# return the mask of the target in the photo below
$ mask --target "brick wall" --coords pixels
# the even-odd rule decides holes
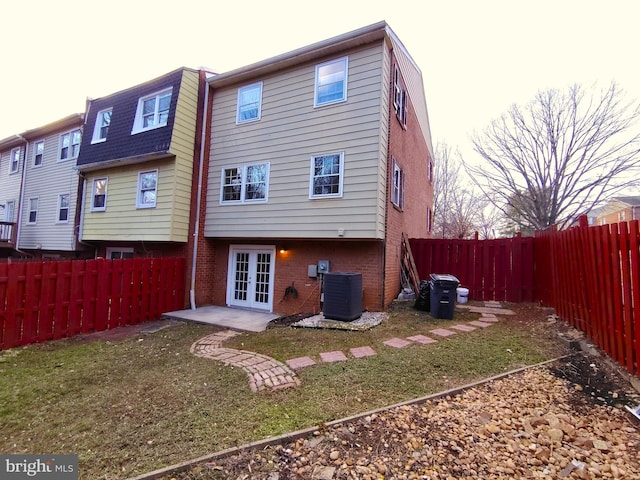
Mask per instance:
[[[329,260],[331,271],[363,273],[363,309],[371,311],[383,310],[381,273],[383,269],[383,243],[379,241],[283,241],[270,239],[254,243],[262,245],[276,245],[275,276],[273,298],[273,310],[278,313],[287,314],[302,312],[312,312],[316,313],[320,311],[320,285],[317,278],[308,276],[308,265],[317,264],[318,260]],[[229,247],[232,241],[212,241],[213,260],[216,282],[212,289],[212,303],[216,305],[226,305],[226,295]],[[284,298],[285,290],[292,285],[298,292],[297,299],[290,296]],[[249,243],[243,240],[237,242],[244,244]],[[280,252],[283,247],[286,251]]]
[[[393,299],[397,297],[401,287],[401,238],[403,231],[410,238],[426,238],[432,236],[427,228],[427,220],[428,210],[433,206],[433,185],[429,178],[429,168],[430,154],[413,109],[410,97],[407,112],[406,131],[400,124],[393,109],[393,89],[391,84],[389,91],[390,97],[390,121],[387,190],[386,238],[385,259],[385,294],[384,303],[387,307]],[[404,204],[402,210],[393,205],[391,201],[392,175],[392,157],[399,163],[405,175],[404,196]]]

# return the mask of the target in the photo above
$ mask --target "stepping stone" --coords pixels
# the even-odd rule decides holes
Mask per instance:
[[[322,361],[327,363],[341,361],[346,361],[347,359],[346,355],[341,351],[333,351],[331,352],[326,352],[320,353],[320,356]]]
[[[501,303],[496,301],[485,301],[484,304],[485,307],[494,308],[501,308]]]
[[[317,364],[314,360],[309,357],[300,357],[292,359],[286,361],[287,365],[291,368],[295,370],[311,366]]]
[[[453,335],[457,332],[442,328],[438,328],[438,329],[431,330],[430,333],[431,333],[438,336],[445,337],[452,335]]]
[[[407,340],[418,343],[423,344],[437,343],[437,340],[431,338],[423,335],[417,335],[415,336],[407,337]]]
[[[376,353],[372,348],[368,346],[363,346],[365,347],[361,347],[351,348],[350,351],[351,355],[356,358],[360,358],[377,355],[376,354]]]
[[[398,338],[393,338],[391,339],[383,342],[383,344],[391,347],[398,348],[403,348],[412,343],[410,341]]]
[[[479,327],[484,328],[488,327],[492,325],[492,323],[488,323],[480,321],[470,321],[469,324]]]
[[[475,330],[476,328],[471,326],[459,324],[460,325],[456,325],[449,327],[451,328],[459,331],[466,332],[470,332]]]
[[[490,317],[485,315],[485,316],[480,317],[478,321],[490,323],[495,323],[499,321],[495,315]]]

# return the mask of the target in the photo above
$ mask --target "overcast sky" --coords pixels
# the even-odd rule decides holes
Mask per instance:
[[[182,66],[193,67],[205,66],[221,73],[384,20],[389,24],[422,70],[433,139],[467,151],[469,134],[482,130],[513,103],[527,104],[540,89],[564,88],[574,83],[607,85],[615,79],[631,99],[640,99],[640,63],[638,59],[640,2],[632,0],[510,0],[407,0],[394,2],[373,0],[325,0],[317,3],[300,0],[175,1],[119,0],[96,2],[89,0],[10,0],[1,6],[0,47],[2,66],[0,97],[0,139],[84,111],[86,97],[101,97],[151,79]]]

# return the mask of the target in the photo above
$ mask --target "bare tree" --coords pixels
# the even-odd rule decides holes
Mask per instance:
[[[457,162],[453,157],[451,147],[444,142],[437,142],[434,154],[435,158],[434,179],[434,192],[433,211],[434,225],[433,229],[434,235],[442,238],[446,238],[451,236],[449,231],[450,227],[449,204],[452,200],[459,183],[460,172],[462,164],[459,159]]]
[[[436,144],[435,155],[434,192],[434,235],[443,238],[469,238],[474,236],[476,231],[481,231],[484,238],[490,238],[494,235],[497,215],[490,213],[490,203],[485,197],[483,193],[477,190],[461,168],[462,164],[459,153],[453,154],[451,148],[444,142]]]
[[[574,85],[565,92],[553,89],[539,92],[531,103],[525,107],[513,105],[507,113],[491,123],[482,136],[476,134],[472,139],[474,151],[485,161],[478,164],[464,163],[472,179],[503,213],[515,222],[542,230],[556,223],[561,227],[566,225],[610,196],[635,183],[640,157],[640,130],[636,127],[640,116],[639,105],[624,102],[622,92],[614,82],[605,90],[587,97],[582,87]]]

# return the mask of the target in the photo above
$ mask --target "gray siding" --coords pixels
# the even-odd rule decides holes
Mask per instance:
[[[22,170],[24,159],[24,146],[21,146],[21,156],[18,171],[14,173],[10,173],[11,154],[13,148],[0,152],[0,205],[4,205],[8,201],[15,201],[14,217],[11,221],[17,221]],[[0,220],[4,220],[5,212],[0,208]]]
[[[373,45],[323,60],[348,56],[348,75],[347,102],[313,108],[315,65],[321,61],[311,63],[264,78],[258,78],[242,84],[218,89],[213,91],[213,110],[205,235],[213,237],[312,238],[337,238],[339,229],[344,229],[344,238],[384,238],[384,186],[386,154],[387,123],[388,83],[388,54],[381,40]],[[270,162],[268,202],[227,205],[220,205],[221,174],[223,167]],[[343,196],[339,198],[309,199],[310,161],[312,155],[344,152]],[[262,114],[260,121],[235,125],[237,87],[263,80]]]
[[[18,248],[25,249],[41,248],[45,250],[73,251],[75,246],[75,239],[74,235],[76,210],[78,202],[77,196],[79,176],[75,170],[76,158],[71,158],[61,161],[59,159],[60,135],[81,127],[79,124],[77,127],[65,129],[38,139],[30,141],[27,153],[24,192],[21,207],[21,215]],[[62,194],[69,194],[70,203],[69,207],[68,222],[62,223],[57,221],[58,209],[58,197]],[[42,163],[39,167],[33,165],[35,143],[40,140],[44,140],[44,150]],[[29,224],[29,198],[39,198],[38,204],[37,219],[35,224]]]

